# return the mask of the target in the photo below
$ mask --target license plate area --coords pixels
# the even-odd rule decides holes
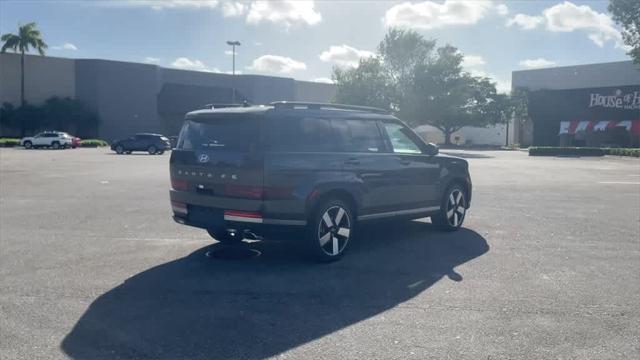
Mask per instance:
[[[193,223],[212,227],[221,226],[224,224],[224,215],[223,210],[213,208],[194,205],[189,205],[188,210],[188,217],[189,221]]]

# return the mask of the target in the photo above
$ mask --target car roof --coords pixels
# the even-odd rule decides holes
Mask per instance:
[[[298,115],[307,114],[311,116],[320,116],[329,114],[335,118],[351,118],[356,117],[364,119],[396,119],[385,110],[371,107],[324,103],[302,102],[275,102],[268,105],[260,105],[237,107],[228,107],[204,109],[190,112],[186,114],[186,119],[233,117],[252,114],[250,115]]]

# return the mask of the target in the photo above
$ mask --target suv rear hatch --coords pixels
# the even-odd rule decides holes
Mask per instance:
[[[224,219],[233,220],[238,217],[247,217],[242,221],[259,222],[263,196],[263,156],[260,139],[261,115],[248,113],[220,113],[204,114],[194,117],[187,117],[180,134],[176,148],[172,153],[170,163],[170,172],[172,188],[171,195],[173,209],[176,215],[185,217],[192,222],[199,222],[199,217],[212,218],[221,218],[220,214],[224,213]]]

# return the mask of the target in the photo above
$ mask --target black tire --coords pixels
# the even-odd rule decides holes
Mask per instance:
[[[60,149],[61,147],[59,142],[55,141],[53,143],[52,141],[51,147],[56,150]]]
[[[221,230],[207,229],[208,234],[213,238],[221,243],[225,245],[235,245],[241,243],[243,239],[242,235],[238,233],[233,237],[230,233],[225,230]]]
[[[339,199],[330,199],[323,202],[314,210],[309,219],[307,226],[305,240],[305,247],[308,254],[318,261],[323,262],[330,262],[338,260],[344,255],[347,250],[349,245],[354,237],[355,221],[355,213],[349,204]]]
[[[467,196],[465,188],[459,184],[454,184],[449,186],[442,199],[439,212],[431,217],[432,223],[439,229],[445,231],[457,231],[462,225],[466,216],[467,206]]]
[[[115,148],[116,153],[121,155],[122,154],[126,151],[125,150],[123,146],[121,145],[117,145]]]
[[[157,149],[154,145],[150,145],[152,146],[149,146],[147,150],[150,155],[156,154],[157,150]]]
[[[33,145],[31,141],[25,141],[23,145],[25,148],[26,149],[32,149],[33,147]]]

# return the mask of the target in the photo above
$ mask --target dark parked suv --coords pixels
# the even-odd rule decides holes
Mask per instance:
[[[199,110],[188,113],[170,161],[171,190],[170,197],[175,220],[180,223],[205,229],[217,240],[228,243],[261,235],[267,237],[282,231],[304,234],[306,249],[319,260],[330,261],[338,259],[343,255],[355,233],[357,223],[386,218],[413,218],[430,217],[438,228],[449,231],[459,229],[470,205],[472,187],[467,162],[459,158],[439,155],[436,145],[425,143],[404,123],[380,109],[332,104],[277,102],[267,106]]]
[[[115,141],[111,144],[111,149],[117,153],[122,154],[124,153],[129,154],[133,151],[143,151],[153,155],[154,154],[162,155],[165,151],[171,149],[171,144],[169,139],[161,134],[145,133],[139,133],[128,138]]]

